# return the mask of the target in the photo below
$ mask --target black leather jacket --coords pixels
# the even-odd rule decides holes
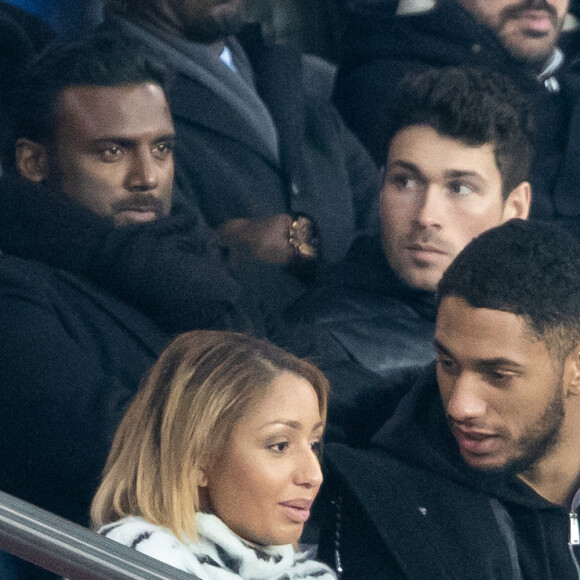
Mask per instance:
[[[326,285],[309,293],[295,303],[286,313],[286,320],[292,329],[287,346],[301,356],[309,356],[330,378],[333,390],[329,411],[330,437],[334,438],[332,429],[348,421],[350,411],[360,398],[368,396],[369,389],[394,388],[392,384],[410,369],[427,364],[434,358],[432,343],[435,325],[435,297],[433,293],[412,288],[396,276],[389,266],[383,253],[379,237],[364,237],[357,239],[345,259],[330,274]]]

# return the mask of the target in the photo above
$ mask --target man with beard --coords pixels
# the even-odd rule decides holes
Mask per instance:
[[[483,66],[507,74],[523,92],[528,94],[533,104],[537,128],[533,144],[535,154],[529,178],[535,195],[530,217],[562,223],[576,236],[580,236],[580,170],[577,161],[580,155],[580,78],[577,73],[577,61],[566,62],[563,53],[557,46],[569,6],[569,0],[400,0],[396,15],[389,8],[393,2],[361,2],[351,6],[348,12],[343,54],[335,85],[334,101],[346,122],[379,163],[390,133],[379,122],[384,119],[396,122],[394,113],[399,97],[400,81],[406,72],[432,67],[467,65]]]
[[[23,74],[18,90],[20,96],[15,116],[16,128],[9,133],[13,143],[0,198],[0,248],[6,253],[33,259],[86,276],[143,310],[170,333],[204,327],[246,330],[250,327],[239,305],[240,291],[227,269],[214,236],[195,207],[183,201],[173,184],[175,131],[162,86],[167,72],[145,59],[142,45],[107,33],[93,36],[90,41],[57,47]],[[111,60],[126,52],[118,67]],[[148,74],[155,82],[145,83]]]
[[[382,236],[364,236],[356,241],[345,259],[334,269],[327,285],[310,292],[296,303],[286,315],[294,327],[290,347],[300,355],[312,357],[328,375],[333,385],[333,397],[329,405],[330,436],[340,436],[334,429],[358,438],[371,426],[365,418],[364,426],[353,423],[352,408],[361,396],[371,400],[376,396],[373,387],[393,386],[393,380],[409,368],[433,361],[432,339],[435,325],[435,289],[445,270],[456,256],[473,237],[512,218],[527,218],[531,193],[527,178],[531,155],[531,117],[525,101],[508,79],[502,75],[478,69],[449,67],[410,75],[404,83],[402,106],[396,111],[397,129],[385,155],[381,199]]]
[[[256,27],[242,29],[242,0],[107,0],[104,26],[136,36],[150,47],[152,53],[176,73],[168,96],[178,135],[176,147],[176,181],[181,190],[197,202],[205,218],[240,259],[240,271],[247,274],[245,280],[275,313],[304,291],[304,282],[311,282],[318,265],[342,259],[356,233],[364,230],[379,189],[378,172],[364,149],[346,128],[332,105],[309,93],[303,82],[301,55],[290,46],[264,43]]]
[[[119,421],[142,378],[177,329],[228,328],[237,288],[197,220],[184,210],[180,216],[168,217],[173,201],[173,150],[175,131],[164,91],[165,73],[147,61],[141,46],[110,35],[98,35],[73,44],[52,46],[31,65],[22,79],[13,162],[0,183],[0,448],[0,486],[3,490],[86,526],[89,522],[88,510]],[[42,578],[42,573],[35,570],[21,577]]]
[[[343,568],[342,578],[421,580],[425,578],[551,580],[578,579],[580,548],[577,512],[580,500],[580,245],[566,232],[551,224],[514,220],[486,232],[468,244],[444,274],[438,288],[438,310],[434,343],[437,354],[436,364],[429,366],[400,402],[393,417],[386,422],[363,450],[335,443],[325,447],[330,512],[323,521],[334,522],[321,535],[323,557]]]

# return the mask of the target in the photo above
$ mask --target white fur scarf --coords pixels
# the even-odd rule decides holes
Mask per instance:
[[[182,544],[168,529],[151,524],[139,517],[129,517],[103,527],[99,532],[109,538],[139,551],[184,571],[194,574],[202,580],[306,580],[311,579],[332,580],[337,578],[328,566],[309,559],[305,553],[296,553],[291,545],[262,548],[252,546],[237,536],[216,516],[199,513],[197,517],[199,540],[196,544]]]

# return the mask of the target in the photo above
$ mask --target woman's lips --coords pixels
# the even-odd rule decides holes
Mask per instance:
[[[279,504],[288,518],[297,523],[304,523],[310,518],[310,509],[312,504],[312,500],[304,500],[298,499],[296,500],[291,500],[283,502]]]

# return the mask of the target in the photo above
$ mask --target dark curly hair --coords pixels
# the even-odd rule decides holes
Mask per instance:
[[[525,97],[506,76],[495,71],[476,67],[446,67],[428,69],[422,72],[409,73],[402,82],[400,105],[395,114],[395,124],[392,136],[409,126],[426,124],[441,134],[461,141],[471,146],[481,146],[491,142],[495,145],[495,159],[502,178],[502,186],[504,198],[519,184],[528,179],[532,155],[533,121],[530,107]]]
[[[580,342],[580,244],[568,233],[557,226],[551,224],[519,220],[510,220],[505,224],[487,231],[469,243],[444,273],[438,287],[438,302],[449,296],[461,298],[472,307],[510,312],[525,319],[533,336],[545,343],[547,348],[563,361]]]

